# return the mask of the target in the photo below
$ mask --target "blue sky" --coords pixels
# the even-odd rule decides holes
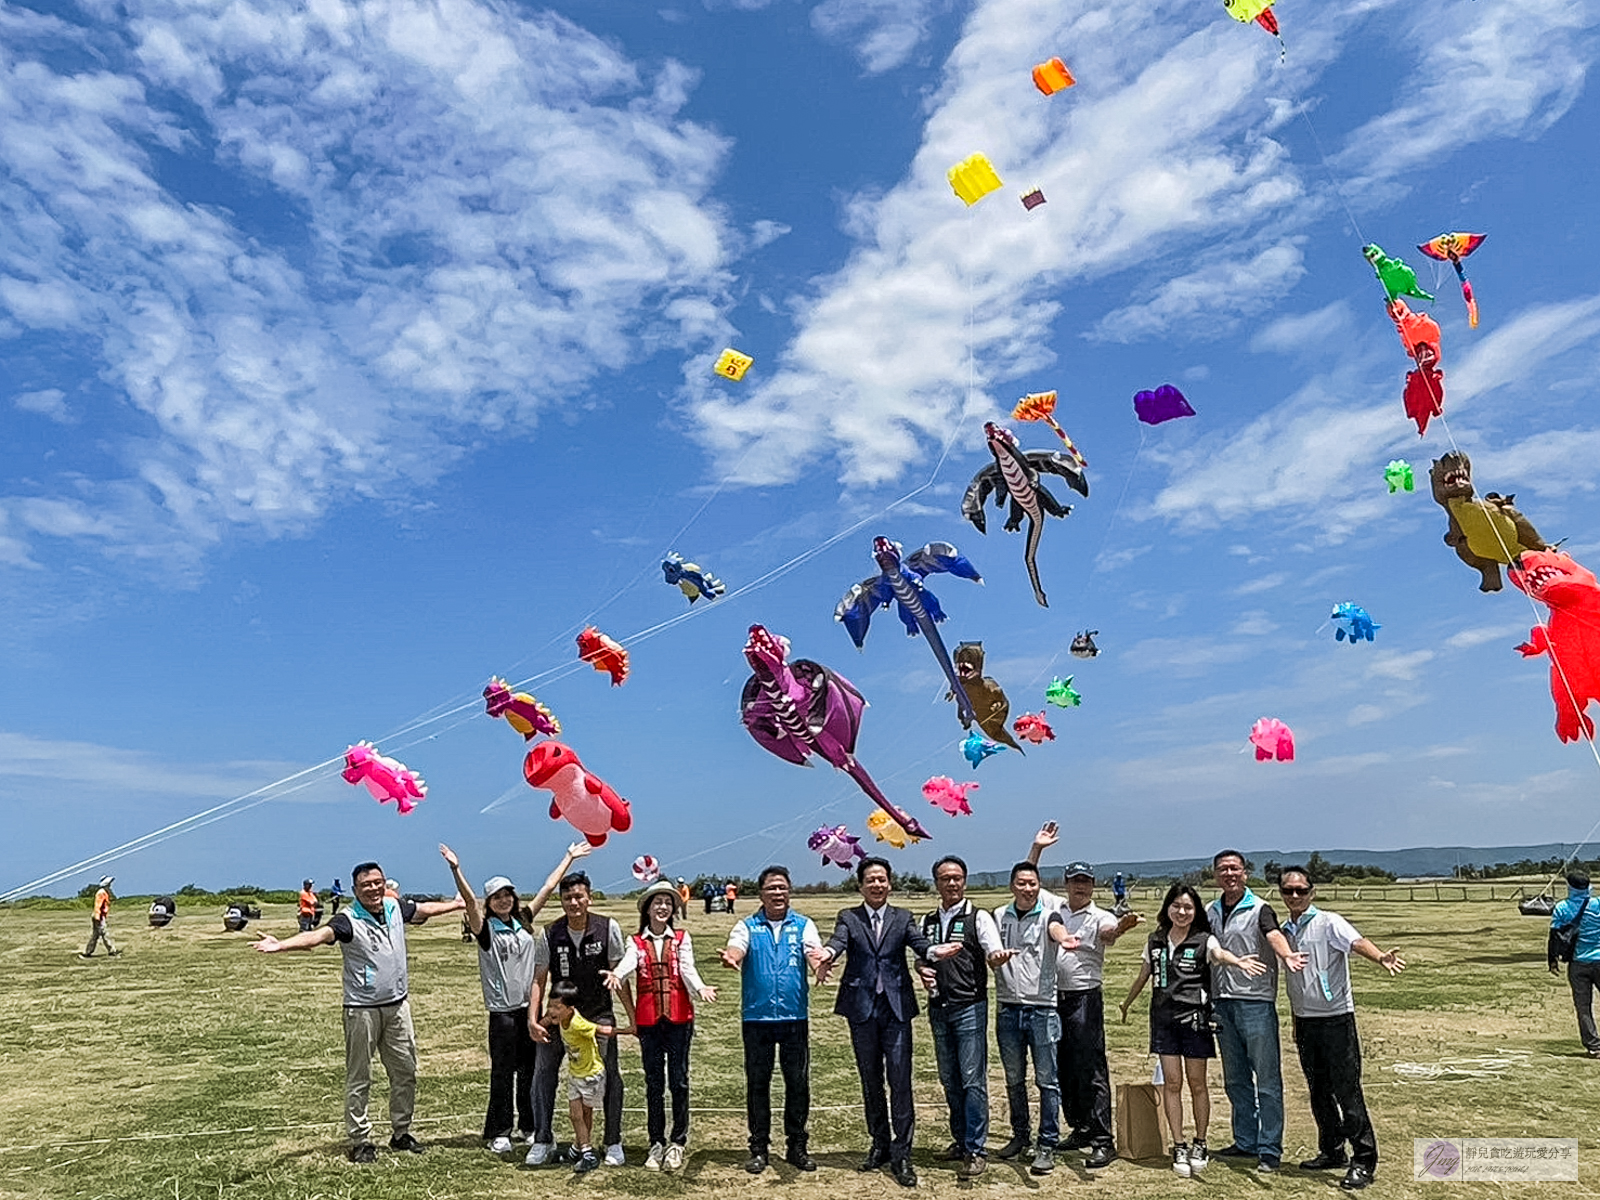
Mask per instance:
[[[448,885],[433,846],[450,840],[474,874],[538,878],[572,833],[520,779],[521,740],[476,702],[491,673],[529,681],[586,764],[631,800],[636,824],[591,859],[597,883],[620,884],[641,852],[686,875],[788,862],[805,879],[828,876],[803,844],[818,823],[862,825],[871,805],[841,773],[795,768],[759,750],[737,722],[745,628],[757,620],[852,679],[870,699],[858,757],[935,835],[895,859],[918,870],[949,849],[991,868],[1020,855],[1041,819],[1060,819],[1076,857],[1135,859],[1248,847],[1518,843],[1581,838],[1600,815],[1600,763],[1555,739],[1545,665],[1513,653],[1534,615],[1520,592],[1486,595],[1441,541],[1445,515],[1425,494],[1388,496],[1381,471],[1396,456],[1425,467],[1455,439],[1473,455],[1479,491],[1514,492],[1544,536],[1594,563],[1600,427],[1586,402],[1600,359],[1600,300],[1590,268],[1600,106],[1587,86],[1600,3],[1279,4],[1286,48],[1212,4],[1058,5],[1041,0],[484,4],[187,5],[159,3],[0,6],[0,821],[0,890],[94,859],[48,885],[63,893],[110,869],[125,890],[330,879],[375,856],[410,889]],[[1051,715],[1058,741],[967,769],[933,658],[886,614],[859,654],[831,615],[879,535],[957,543],[987,581],[936,580],[950,643],[980,638],[1016,713],[1039,708],[1051,674],[1075,672],[1084,707]],[[985,455],[981,422],[1047,388],[1090,463],[1091,497],[1045,531],[1039,561],[1051,608],[1033,604],[1018,536],[962,523],[958,500]],[[1359,247],[1367,239],[1416,263],[1443,329],[1448,423],[1420,442],[1400,406],[1404,360]],[[404,819],[321,766],[364,737],[425,775],[430,798]],[[1411,247],[1446,228],[1490,234],[1469,265],[1484,321],[1470,331],[1454,278]],[[573,634],[589,620],[631,645],[634,676],[620,689],[574,661]],[[737,595],[689,610],[656,565],[669,548],[712,568]],[[1200,415],[1152,430],[1133,421],[1131,394],[1166,381],[1184,388]],[[968,210],[948,190],[945,169],[975,151],[992,158],[1007,186]],[[1259,765],[1243,750],[1251,722],[1269,714],[1295,728],[1299,760]],[[917,794],[932,773],[980,781],[972,817],[946,818]],[[1384,625],[1374,645],[1336,645],[1325,617],[1350,599]],[[1080,83],[1046,100],[1028,70],[1058,54]],[[709,371],[726,344],[756,356],[742,384]],[[1099,660],[1068,659],[1065,643],[1085,626],[1101,630]],[[214,810],[99,866],[99,854]],[[1048,430],[1023,427],[1027,448],[1054,448]]]

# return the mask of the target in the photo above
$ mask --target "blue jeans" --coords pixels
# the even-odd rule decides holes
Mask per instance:
[[[1225,1091],[1231,1107],[1233,1143],[1244,1152],[1275,1161],[1281,1159],[1284,1118],[1278,1013],[1272,1000],[1216,1000],[1214,1009],[1219,1028],[1217,1039],[1223,1066]]]
[[[940,1081],[947,1101],[952,1141],[968,1155],[984,1156],[989,1117],[987,1079],[987,1000],[948,1010],[944,1005],[930,1003],[928,1011]]]
[[[1057,1077],[1057,1044],[1060,1038],[1060,1018],[1054,1006],[1040,1007],[999,1003],[996,1033],[1006,1083],[1011,1129],[1014,1137],[1030,1140],[1030,1111],[1026,1075],[1027,1059],[1031,1051],[1035,1082],[1040,1094],[1039,1146],[1053,1148],[1059,1139],[1060,1092]]]

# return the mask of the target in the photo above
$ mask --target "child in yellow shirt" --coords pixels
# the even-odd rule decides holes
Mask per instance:
[[[605,1067],[598,1045],[598,1036],[615,1036],[615,1026],[597,1024],[584,1018],[574,1006],[579,993],[576,984],[563,980],[552,987],[543,1023],[558,1028],[568,1056],[569,1070],[569,1112],[574,1132],[574,1144],[580,1155],[574,1173],[582,1175],[599,1167],[599,1160],[591,1144],[594,1110],[602,1107],[604,1099]]]

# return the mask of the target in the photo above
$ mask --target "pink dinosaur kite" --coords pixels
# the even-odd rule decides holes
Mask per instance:
[[[950,815],[972,815],[972,809],[966,797],[969,792],[978,789],[981,785],[975,782],[957,783],[947,776],[935,776],[925,782],[921,790],[930,803],[940,808]]]
[[[626,832],[631,828],[631,810],[628,802],[597,777],[587,772],[575,752],[560,742],[547,740],[534,745],[525,757],[523,775],[530,786],[551,791],[553,795],[549,816],[553,819],[565,819],[585,835],[591,846],[603,845],[611,831]]]
[[[1512,583],[1530,597],[1550,607],[1550,619],[1531,631],[1528,642],[1516,647],[1526,658],[1548,653],[1551,659],[1550,684],[1556,710],[1556,730],[1562,742],[1594,737],[1594,723],[1585,710],[1591,700],[1600,699],[1600,585],[1595,575],[1564,553],[1552,550],[1523,551],[1518,564],[1508,570]]]
[[[1252,728],[1249,739],[1254,746],[1256,761],[1293,761],[1295,754],[1293,734],[1289,727],[1276,718],[1265,717],[1258,720]]]
[[[349,747],[345,756],[346,766],[341,775],[350,784],[365,784],[373,796],[381,803],[395,802],[401,815],[409,813],[426,797],[427,786],[420,776],[397,760],[379,754],[372,743],[363,741]]]
[[[1025,713],[1014,720],[1012,727],[1017,736],[1037,746],[1048,740],[1054,740],[1056,735],[1046,719],[1045,713],[1042,709],[1038,714]]]

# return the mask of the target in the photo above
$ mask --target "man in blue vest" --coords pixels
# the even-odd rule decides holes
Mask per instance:
[[[414,1107],[417,1061],[415,1038],[409,1008],[405,926],[466,908],[462,900],[415,902],[385,896],[385,873],[377,863],[366,862],[353,869],[352,882],[356,903],[325,925],[280,941],[269,934],[254,945],[262,953],[301,951],[337,942],[343,956],[343,1022],[346,1046],[346,1120],[351,1162],[368,1163],[377,1158],[368,1111],[373,1053],[381,1057],[390,1085],[391,1150],[421,1153],[425,1147],[409,1132]]]
[[[1254,955],[1269,969],[1254,978],[1240,969],[1218,965],[1213,971],[1214,1007],[1225,1089],[1231,1108],[1232,1144],[1217,1152],[1219,1157],[1256,1158],[1260,1173],[1275,1173],[1281,1164],[1284,1117],[1278,1011],[1276,1007],[1279,958],[1296,971],[1305,960],[1292,952],[1273,910],[1247,888],[1247,869],[1242,852],[1228,848],[1215,854],[1212,866],[1221,895],[1206,908],[1210,925],[1222,948],[1239,957]]]
[[[769,1163],[771,1125],[771,1084],[775,1053],[782,1071],[785,1091],[784,1122],[786,1161],[804,1173],[816,1170],[808,1151],[808,1123],[810,1105],[808,968],[820,968],[824,961],[822,941],[812,920],[790,909],[790,877],[786,866],[765,867],[757,880],[762,909],[734,925],[720,957],[725,967],[741,972],[742,1024],[750,1154],[744,1167],[751,1174],[761,1174]]]
[[[1576,869],[1567,875],[1568,896],[1556,905],[1551,914],[1552,930],[1565,930],[1577,924],[1577,937],[1572,959],[1568,965],[1568,977],[1576,1009],[1580,1038],[1590,1058],[1600,1058],[1600,1039],[1593,1011],[1593,998],[1596,987],[1600,985],[1600,904],[1593,903],[1589,875]],[[1548,965],[1552,973],[1559,973],[1559,963],[1553,958]]]

